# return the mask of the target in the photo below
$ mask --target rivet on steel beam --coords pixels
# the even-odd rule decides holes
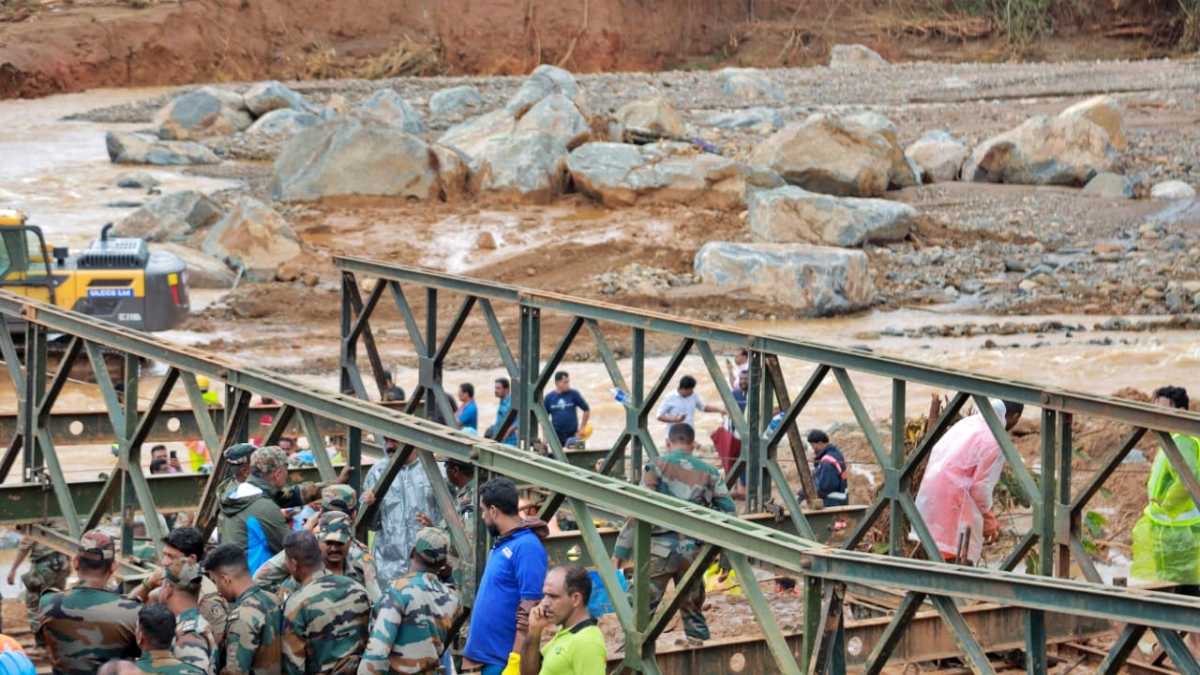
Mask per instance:
[[[1044,404],[1049,404],[1051,399],[1050,393],[1046,392],[1041,393],[1041,402]]]
[[[473,448],[469,454],[469,459],[473,461],[477,461],[480,457],[480,452],[477,448]]]
[[[800,558],[800,565],[802,569],[812,569],[814,564],[813,556],[803,555]]]

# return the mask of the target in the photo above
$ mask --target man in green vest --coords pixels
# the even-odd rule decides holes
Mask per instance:
[[[1135,578],[1179,583],[1179,592],[1189,595],[1200,595],[1200,511],[1169,461],[1166,452],[1160,449],[1154,460],[1148,484],[1148,503],[1133,530],[1133,560],[1131,575]],[[1173,433],[1171,437],[1192,474],[1200,480],[1200,438]],[[1154,404],[1186,411],[1189,406],[1188,394],[1183,387],[1167,386],[1154,391]]]

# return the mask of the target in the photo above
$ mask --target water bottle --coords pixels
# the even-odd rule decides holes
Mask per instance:
[[[617,387],[608,387],[607,390],[613,397],[618,402],[628,408],[634,408],[634,405],[631,394]]]
[[[772,418],[767,428],[764,432],[762,438],[765,441],[769,441],[774,433],[782,423],[786,415],[784,412],[780,412]]]

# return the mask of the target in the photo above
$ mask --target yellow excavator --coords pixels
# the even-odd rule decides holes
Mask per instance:
[[[166,251],[151,251],[144,239],[110,237],[111,223],[102,228],[100,236],[89,248],[71,255],[66,247],[48,247],[39,226],[28,224],[26,215],[20,211],[0,209],[0,288],[96,318],[143,331],[163,331],[176,327],[188,318],[190,307],[186,264],[180,257]],[[22,323],[10,321],[9,330],[22,331]]]

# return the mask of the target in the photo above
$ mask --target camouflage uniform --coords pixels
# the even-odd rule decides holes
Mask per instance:
[[[432,573],[413,571],[407,576],[393,583],[387,590],[376,611],[368,644],[358,671],[360,675],[382,675],[390,673],[419,673],[440,672],[441,657],[447,645],[448,633],[462,608],[457,594]],[[418,555],[429,569],[439,569],[446,563],[450,542],[444,532],[435,528],[425,528],[418,533],[415,546]]]
[[[475,498],[477,483],[473,477],[469,482],[458,488],[455,494],[456,502],[456,510],[461,520],[469,545],[473,541]],[[462,552],[452,551],[453,563],[453,577],[455,585],[461,589],[464,579],[474,579],[474,558],[473,551]]]
[[[381,584],[389,584],[408,573],[409,558],[416,535],[421,526],[415,519],[417,513],[424,513],[436,524],[443,520],[429,479],[420,461],[414,461],[400,469],[386,494],[376,495],[377,505],[377,519],[371,529],[375,531],[373,547],[376,568]],[[371,488],[378,482],[387,466],[387,462],[378,462],[369,471],[364,481],[364,488]]]
[[[351,539],[344,568],[344,575],[362,583],[373,606],[381,596],[381,590],[377,581],[374,560],[367,548],[361,542]],[[289,592],[295,589],[294,581],[287,569],[285,552],[281,551],[264,563],[254,574],[255,583],[274,593],[283,589]],[[334,514],[346,514],[356,503],[356,494],[353,488],[346,485],[330,485],[322,489],[322,521]],[[352,535],[352,520],[346,530]]]
[[[203,672],[192,666],[184,663],[175,658],[170,650],[151,650],[142,654],[135,664],[140,671],[144,673],[168,675],[198,675]]]
[[[732,514],[737,511],[727,489],[715,467],[689,454],[675,451],[651,461],[645,468],[641,484],[648,489],[686,501]],[[652,529],[649,589],[651,613],[656,610],[670,580],[674,580],[677,585],[694,560],[699,544],[697,540],[656,526]],[[709,630],[702,612],[705,593],[703,584],[696,582],[681,604],[680,611],[686,635],[701,640],[709,639]],[[627,560],[631,557],[634,533],[633,521],[626,521],[619,534],[614,551],[614,557]]]
[[[225,675],[247,675],[251,673],[278,675],[281,671],[281,643],[279,631],[281,623],[281,609],[278,597],[256,586],[252,586],[241,594],[230,609],[221,661]]]
[[[284,672],[290,675],[328,673],[336,675],[353,675],[357,670],[368,636],[371,607],[365,591],[360,584],[345,576],[327,574],[309,580],[287,599],[284,607],[283,638]]]
[[[38,634],[38,619],[41,594],[51,590],[61,590],[65,588],[71,572],[71,562],[68,556],[35,541],[29,537],[23,537],[18,548],[24,552],[31,568],[20,579],[26,590],[26,602],[31,632]]]
[[[207,675],[214,675],[219,654],[219,644],[210,626],[196,606],[182,611],[177,617],[175,635],[171,650],[173,657]],[[164,578],[173,584],[195,588],[204,577],[201,573],[199,564],[184,559],[175,561],[172,565],[164,569]]]
[[[89,675],[110,659],[132,658],[137,655],[136,632],[140,603],[94,585],[82,583],[71,590],[41,596],[39,630],[44,641],[54,673],[65,675]],[[92,530],[81,536],[78,554],[81,558],[109,564],[115,559],[115,548],[112,537],[100,530]]]
[[[198,603],[199,615],[204,619],[218,644],[223,640],[227,618],[227,602],[220,594],[215,585],[208,577],[201,575]],[[160,603],[160,589],[156,589],[150,592],[147,603],[151,604]]]

